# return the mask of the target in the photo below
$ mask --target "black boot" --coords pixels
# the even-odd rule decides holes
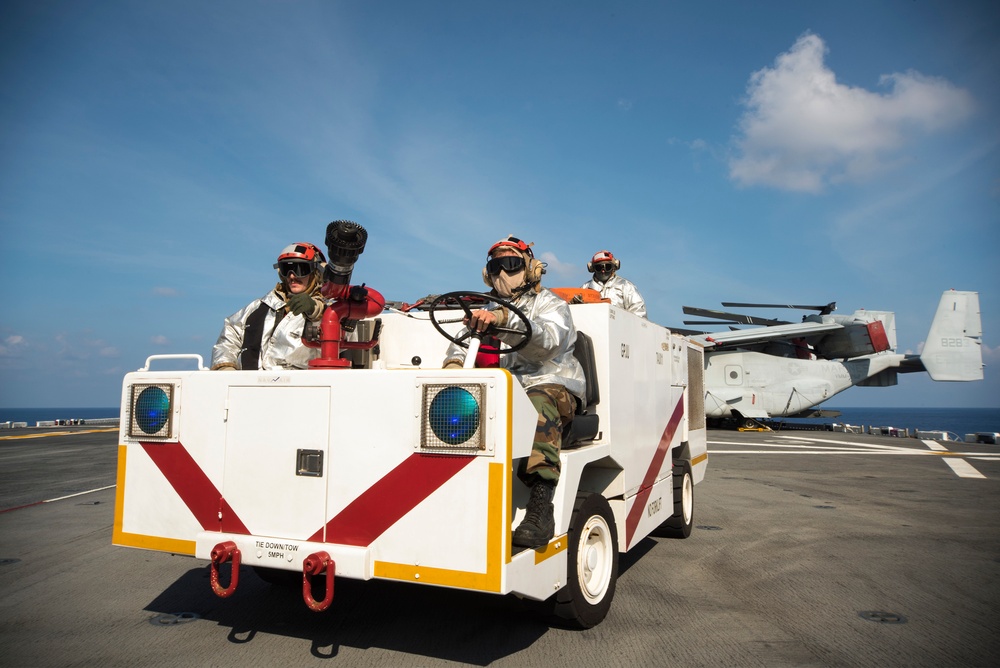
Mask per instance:
[[[515,529],[512,539],[513,544],[521,547],[536,548],[546,545],[554,534],[554,520],[552,499],[554,491],[555,483],[549,481],[539,480],[532,485],[526,509],[527,513],[521,524]]]

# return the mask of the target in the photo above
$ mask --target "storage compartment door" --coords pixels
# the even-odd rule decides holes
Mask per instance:
[[[326,523],[326,492],[330,419],[330,389],[326,387],[231,387],[229,392],[223,496],[227,505],[253,535],[306,540]],[[227,523],[224,516],[223,525],[225,531]]]

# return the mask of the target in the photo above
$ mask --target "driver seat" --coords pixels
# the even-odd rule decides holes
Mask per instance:
[[[586,402],[577,401],[577,407],[573,418],[563,431],[562,449],[578,447],[594,440],[599,434],[599,418],[595,409],[600,400],[596,363],[592,339],[586,334],[578,330],[574,351],[574,355],[581,365],[585,379],[585,386]]]

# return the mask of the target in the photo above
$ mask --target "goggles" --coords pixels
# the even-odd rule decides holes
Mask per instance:
[[[614,264],[611,262],[602,262],[593,265],[594,271],[600,273],[611,273],[614,269]]]
[[[524,269],[525,265],[524,258],[518,255],[506,255],[488,260],[486,267],[488,274],[493,275],[499,275],[501,270],[509,274],[515,273]]]
[[[274,265],[281,277],[285,278],[293,273],[296,277],[303,278],[308,277],[314,270],[314,264],[306,261],[296,260],[285,260],[279,262]]]

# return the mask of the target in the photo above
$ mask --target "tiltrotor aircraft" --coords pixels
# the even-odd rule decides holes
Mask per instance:
[[[898,373],[926,371],[934,381],[969,381],[982,379],[981,326],[978,292],[944,291],[921,354],[897,354],[894,312],[859,310],[851,315],[834,315],[835,303],[823,305],[788,305],[723,302],[724,307],[747,308],[787,308],[819,311],[798,323],[684,306],[684,314],[714,319],[709,321],[683,321],[688,325],[729,325],[731,330],[717,333],[674,329],[705,345],[705,411],[708,418],[734,418],[744,426],[754,426],[757,419],[780,417],[836,417],[838,413],[814,408],[850,386],[896,386]],[[740,325],[764,325],[748,329],[735,329]]]

